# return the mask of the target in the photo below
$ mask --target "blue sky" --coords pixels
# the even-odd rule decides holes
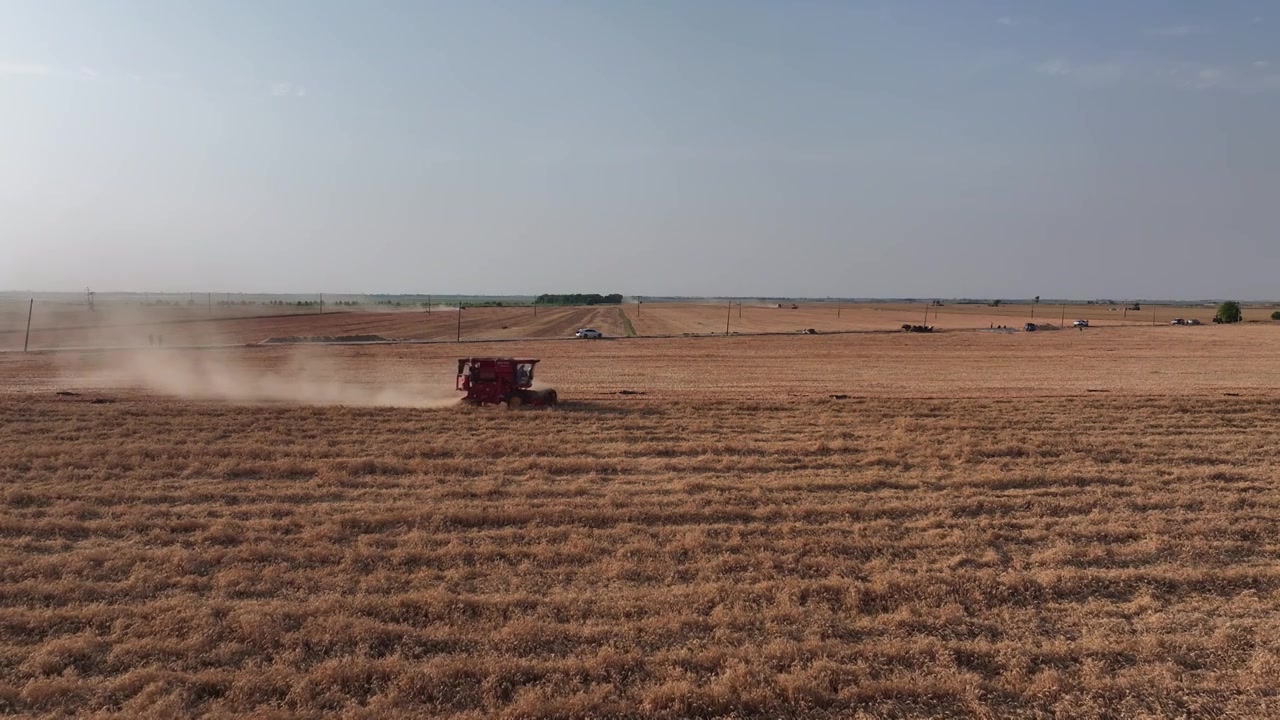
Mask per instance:
[[[366,2],[0,2],[0,289],[501,293],[584,291],[703,295],[1280,298],[1280,140],[1280,5],[1261,2]]]

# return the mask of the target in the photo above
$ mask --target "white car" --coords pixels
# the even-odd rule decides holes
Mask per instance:
[[[1085,319],[1075,320],[1072,326],[1082,328],[1089,327],[1089,321]]]
[[[578,330],[575,334],[576,338],[595,339],[602,338],[603,334],[597,330],[589,328],[583,328]]]

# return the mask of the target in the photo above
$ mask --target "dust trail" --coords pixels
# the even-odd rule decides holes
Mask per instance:
[[[278,367],[257,366],[224,352],[174,351],[152,350],[113,355],[101,358],[89,372],[88,382],[102,387],[137,388],[156,393],[191,399],[220,400],[241,403],[279,402],[321,406],[390,407],[433,408],[456,404],[459,396],[450,385],[397,382],[392,383],[362,380],[387,374],[388,368],[380,369],[368,362],[346,367],[316,353],[296,352]],[[84,379],[83,367],[77,373]]]

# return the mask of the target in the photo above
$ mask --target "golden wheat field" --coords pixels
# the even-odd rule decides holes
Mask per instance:
[[[0,712],[29,715],[531,718],[680,717],[1273,717],[1280,713],[1280,461],[1280,328],[1099,327],[1085,332],[821,335],[177,351],[0,354]],[[555,409],[462,408],[450,402],[453,359],[466,353],[541,357],[538,376],[566,401]]]

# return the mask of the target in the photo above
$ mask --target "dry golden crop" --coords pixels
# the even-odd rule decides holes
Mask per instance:
[[[0,712],[37,714],[521,717],[997,717],[1274,716],[1280,708],[1279,494],[1274,450],[1280,439],[1274,332],[1260,328],[1130,329],[1018,336],[984,334],[819,336],[315,349],[300,358],[281,348],[160,355],[196,386],[218,367],[241,378],[313,369],[306,383],[344,383],[377,392],[394,383],[435,398],[458,351],[542,356],[541,374],[570,401],[554,411],[313,405],[162,396],[123,354],[0,356]]]

